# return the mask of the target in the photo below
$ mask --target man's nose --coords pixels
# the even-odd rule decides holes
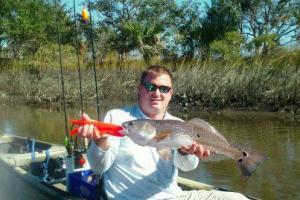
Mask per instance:
[[[153,93],[153,94],[157,95],[157,96],[161,94],[160,90],[158,89],[160,88],[156,88],[155,92],[154,90]]]

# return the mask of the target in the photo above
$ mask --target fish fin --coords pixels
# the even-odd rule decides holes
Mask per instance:
[[[171,132],[172,131],[163,131],[158,133],[157,133],[155,137],[153,138],[157,141],[160,141],[170,136]]]
[[[174,144],[178,144],[179,145],[178,149],[181,146],[189,146],[193,143],[193,139],[188,135],[182,134],[173,134],[172,137],[172,142],[173,140]]]
[[[159,157],[163,159],[164,160],[171,160],[172,158],[172,153],[171,149],[161,148],[159,149],[157,149],[157,151],[159,155]]]
[[[237,162],[243,176],[244,176],[248,177],[252,175],[258,165],[259,165],[267,159],[268,159],[268,157],[259,153],[254,151],[250,151],[242,150],[241,152],[241,156],[237,158]]]
[[[194,118],[188,121],[187,122],[195,125],[201,128],[201,129],[208,130],[209,133],[214,135],[216,136],[224,142],[224,143],[229,144],[226,138],[215,128],[207,122],[199,118]]]

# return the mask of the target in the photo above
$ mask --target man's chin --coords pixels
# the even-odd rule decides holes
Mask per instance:
[[[150,109],[154,112],[160,112],[161,110],[161,106],[157,104],[151,104]]]

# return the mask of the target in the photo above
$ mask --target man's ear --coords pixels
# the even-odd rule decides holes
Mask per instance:
[[[173,87],[170,91],[170,92],[173,97],[174,93],[174,91]]]
[[[143,86],[140,84],[139,84],[137,88],[137,95],[139,101],[140,99],[140,92]]]
[[[143,88],[142,89],[143,85],[139,84],[137,88],[137,93],[139,94]]]
[[[139,84],[137,90],[138,88],[138,91],[142,89],[143,85]]]

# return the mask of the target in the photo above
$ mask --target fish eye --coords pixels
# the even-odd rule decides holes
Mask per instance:
[[[128,123],[131,127],[133,124],[133,122],[131,121]]]
[[[248,153],[244,151],[242,153],[244,157],[247,157],[248,155]]]

